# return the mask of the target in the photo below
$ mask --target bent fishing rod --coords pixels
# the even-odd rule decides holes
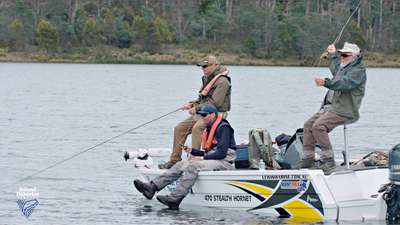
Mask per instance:
[[[342,36],[345,29],[349,23],[351,19],[359,9],[359,8],[361,5],[362,0],[359,0],[359,2],[355,9],[354,10],[350,15],[345,23],[342,27],[341,31],[339,33],[336,37],[333,43],[331,44],[336,45],[338,43]],[[327,57],[327,53],[326,50],[324,50],[319,59],[319,62],[317,66],[321,66],[320,65],[322,59]]]
[[[15,182],[5,186],[5,188],[9,187],[23,181],[28,180],[48,170],[68,161],[98,147],[118,138],[127,134],[133,131],[152,123],[165,117],[175,113],[178,111],[182,110],[181,106],[180,108],[176,109],[172,111],[162,115],[147,122],[141,124],[135,127],[125,131],[117,135],[105,140],[98,143],[92,146],[74,154],[49,166],[38,171]]]
[[[346,22],[342,28],[338,35],[333,43],[333,44],[337,44],[337,43],[340,39],[342,36],[344,31],[351,19],[358,10],[361,5],[361,1],[363,0],[360,0],[358,4],[352,13],[348,18]]]

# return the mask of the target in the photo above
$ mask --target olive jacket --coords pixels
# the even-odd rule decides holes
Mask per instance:
[[[197,100],[191,102],[198,106],[195,108],[200,108],[204,104],[212,104],[216,107],[219,112],[228,112],[231,108],[231,81],[230,77],[226,75],[221,75],[216,81],[206,96],[200,94]],[[200,89],[200,93],[214,77],[223,72],[227,70],[225,67],[219,66],[208,76],[202,76],[202,88]]]
[[[329,110],[334,112],[348,119],[347,123],[352,123],[358,120],[360,116],[359,113],[359,109],[363,98],[365,94],[366,81],[367,79],[365,66],[362,62],[362,56],[360,55],[352,62],[347,65],[343,67],[340,66],[340,57],[337,53],[335,54],[331,54],[330,70],[333,76],[332,79],[326,77],[324,86],[330,90],[334,91]]]

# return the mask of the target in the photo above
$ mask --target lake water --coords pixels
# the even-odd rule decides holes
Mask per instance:
[[[147,201],[133,189],[132,181],[137,177],[132,164],[121,159],[126,150],[154,147],[171,147],[173,127],[188,115],[184,112],[178,112],[92,150],[32,178],[13,185],[9,185],[54,163],[150,120],[176,109],[187,101],[195,99],[200,83],[201,72],[198,67],[179,65],[87,65],[53,64],[24,64],[2,63],[0,67],[0,224],[195,224],[278,224],[286,221],[246,212],[185,206],[177,212],[167,210],[155,200]],[[228,118],[234,128],[238,143],[247,138],[249,129],[260,127],[268,129],[274,137],[282,133],[292,134],[298,128],[319,108],[326,89],[316,87],[312,80],[316,76],[326,76],[330,74],[327,68],[230,66],[232,81],[232,110]],[[400,69],[368,69],[367,91],[361,110],[361,120],[348,127],[350,158],[358,158],[375,149],[389,149],[400,142],[400,120],[398,115],[400,111]],[[16,193],[20,187],[35,187],[40,196],[38,205],[28,219],[24,217],[18,207]],[[343,131],[340,126],[330,134],[337,157],[340,161],[343,148]]]

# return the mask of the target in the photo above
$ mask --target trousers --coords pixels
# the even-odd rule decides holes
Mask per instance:
[[[303,159],[313,159],[315,156],[315,144],[319,144],[321,148],[322,152],[321,156],[321,160],[324,161],[328,159],[334,159],[334,155],[331,143],[329,138],[328,133],[338,126],[346,123],[347,119],[333,112],[328,111],[326,112],[320,112],[316,113],[309,119],[305,122],[304,127],[303,152]]]
[[[228,152],[228,156],[223,160],[210,160],[188,161],[180,161],[161,175],[153,179],[152,181],[156,186],[158,190],[161,190],[168,185],[178,180],[177,186],[173,192],[169,196],[177,200],[184,198],[188,193],[190,189],[195,183],[197,178],[200,171],[226,170],[230,170],[234,168],[230,160],[234,159],[235,151],[229,148]]]
[[[192,115],[187,118],[178,124],[174,129],[173,145],[172,152],[170,156],[170,161],[174,162],[181,161],[182,150],[182,146],[183,146],[189,134],[192,134],[192,148],[200,149],[201,145],[202,133],[205,128],[205,125],[198,115]]]

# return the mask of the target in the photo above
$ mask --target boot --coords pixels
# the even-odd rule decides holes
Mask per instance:
[[[146,183],[141,181],[137,179],[135,179],[134,182],[134,184],[137,190],[143,194],[148,200],[152,199],[157,190],[157,188],[154,183],[150,182],[151,183]]]
[[[176,210],[178,210],[180,204],[183,199],[184,198],[175,199],[170,196],[166,195],[159,195],[156,197],[158,201],[165,205],[169,207],[169,209]]]
[[[169,162],[163,163],[165,164],[160,164],[158,165],[159,169],[169,169],[178,162],[167,161]]]
[[[310,158],[306,159],[302,159],[299,163],[297,167],[300,168],[305,168],[314,169],[315,167],[315,162],[314,158]]]
[[[327,175],[329,174],[336,168],[336,164],[333,158],[328,158],[330,159],[325,159],[325,160],[321,162],[320,168],[322,169],[326,176]]]

